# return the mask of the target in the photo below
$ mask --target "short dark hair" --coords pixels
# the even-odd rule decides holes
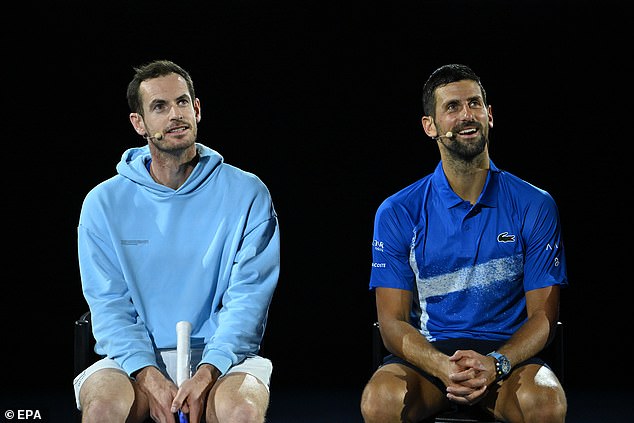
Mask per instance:
[[[156,60],[134,68],[135,74],[133,78],[128,85],[127,90],[127,99],[130,110],[143,116],[142,100],[139,90],[140,86],[143,81],[160,77],[175,73],[181,76],[185,79],[192,102],[196,97],[193,82],[188,72],[178,65],[171,61],[167,60]]]
[[[422,99],[424,115],[435,118],[436,99],[435,94],[436,89],[451,83],[463,80],[471,80],[477,82],[480,88],[485,106],[487,105],[486,93],[480,79],[470,67],[462,64],[448,64],[442,66],[434,71],[429,77],[424,85]]]

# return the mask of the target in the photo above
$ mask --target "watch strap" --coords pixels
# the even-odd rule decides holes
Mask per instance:
[[[496,382],[506,377],[510,373],[511,367],[510,362],[506,356],[496,351],[491,352],[486,355],[495,358],[496,373]]]

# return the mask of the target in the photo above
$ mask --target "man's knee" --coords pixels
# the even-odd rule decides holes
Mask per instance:
[[[556,388],[544,388],[530,392],[519,391],[517,398],[519,403],[524,417],[524,421],[529,422],[564,422],[567,411],[567,401],[563,390]]]
[[[397,422],[401,421],[401,416],[403,412],[404,402],[404,397],[396,390],[387,388],[388,385],[372,383],[366,386],[362,394],[360,407],[363,418],[366,423],[382,422]]]
[[[127,416],[134,401],[134,390],[130,381],[127,375],[117,370],[109,369],[102,369],[88,376],[80,388],[79,397],[82,413],[86,415],[93,416],[116,415]]]
[[[221,423],[226,422],[251,423],[264,422],[269,403],[270,394],[267,386],[252,375],[239,373],[235,373],[226,376],[219,381],[211,392],[208,401],[208,421]]]

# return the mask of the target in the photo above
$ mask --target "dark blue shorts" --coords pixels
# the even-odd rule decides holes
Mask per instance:
[[[473,339],[457,338],[456,339],[442,340],[431,343],[436,349],[450,356],[457,350],[472,350],[484,355],[496,350],[505,343],[502,341],[497,341]],[[392,354],[388,354],[383,361],[383,365],[393,363],[405,365],[415,370],[421,375],[427,379],[435,385],[444,393],[446,392],[446,387],[440,379],[431,375],[414,365]],[[537,355],[532,358],[513,366],[513,370],[527,364],[539,364],[550,368],[546,362]]]

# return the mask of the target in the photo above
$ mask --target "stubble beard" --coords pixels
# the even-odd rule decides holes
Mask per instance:
[[[481,132],[479,138],[476,140],[468,142],[461,142],[455,137],[451,139],[442,139],[442,143],[449,154],[456,161],[467,163],[471,163],[484,152],[489,140],[487,135]]]
[[[179,140],[179,142],[175,143],[169,141],[165,138],[162,140],[151,140],[154,147],[159,151],[164,154],[174,156],[180,156],[194,145],[196,141],[197,132],[194,128],[191,135],[191,140],[188,136],[186,140]]]

